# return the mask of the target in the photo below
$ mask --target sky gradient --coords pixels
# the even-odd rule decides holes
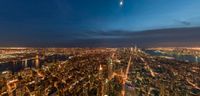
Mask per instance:
[[[135,32],[156,29],[174,28],[191,27],[199,27],[200,23],[200,0],[124,0],[124,5],[122,6],[119,5],[120,0],[0,0],[0,28],[1,38],[0,42],[7,42],[11,44],[18,44],[27,43],[32,44],[44,42],[43,43],[51,42],[58,43],[67,41],[67,42],[75,40],[78,38],[87,38],[88,35],[93,32],[100,32],[127,31]]]

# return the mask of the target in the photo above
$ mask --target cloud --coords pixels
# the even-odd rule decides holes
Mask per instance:
[[[182,20],[173,20],[176,22],[183,25],[187,26],[191,25],[191,22]]]
[[[41,36],[36,36],[38,35],[32,36],[36,39],[32,40],[32,38],[26,38],[26,40],[22,39],[1,39],[0,43],[1,47],[9,46],[14,47],[18,46],[27,47],[79,47],[128,47],[136,45],[140,47],[158,47],[162,46],[175,47],[199,46],[200,44],[200,37],[199,39],[200,33],[200,27],[195,27],[193,28],[179,28],[167,29],[151,30],[138,32],[124,31],[119,30],[117,31],[108,31],[110,32],[104,31],[92,31],[82,32],[71,34],[73,32],[67,33],[69,34],[64,36],[58,37],[61,35],[50,36],[46,39],[44,34]]]

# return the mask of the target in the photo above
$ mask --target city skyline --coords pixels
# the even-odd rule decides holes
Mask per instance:
[[[0,0],[0,96],[200,96],[200,14],[200,0]]]

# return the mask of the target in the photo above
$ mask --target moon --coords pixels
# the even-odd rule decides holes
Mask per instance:
[[[123,6],[124,3],[123,0],[120,0],[119,5],[122,6]]]

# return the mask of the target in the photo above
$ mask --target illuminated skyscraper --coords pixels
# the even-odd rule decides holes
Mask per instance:
[[[36,55],[35,60],[35,64],[37,69],[39,66],[39,55]]]

